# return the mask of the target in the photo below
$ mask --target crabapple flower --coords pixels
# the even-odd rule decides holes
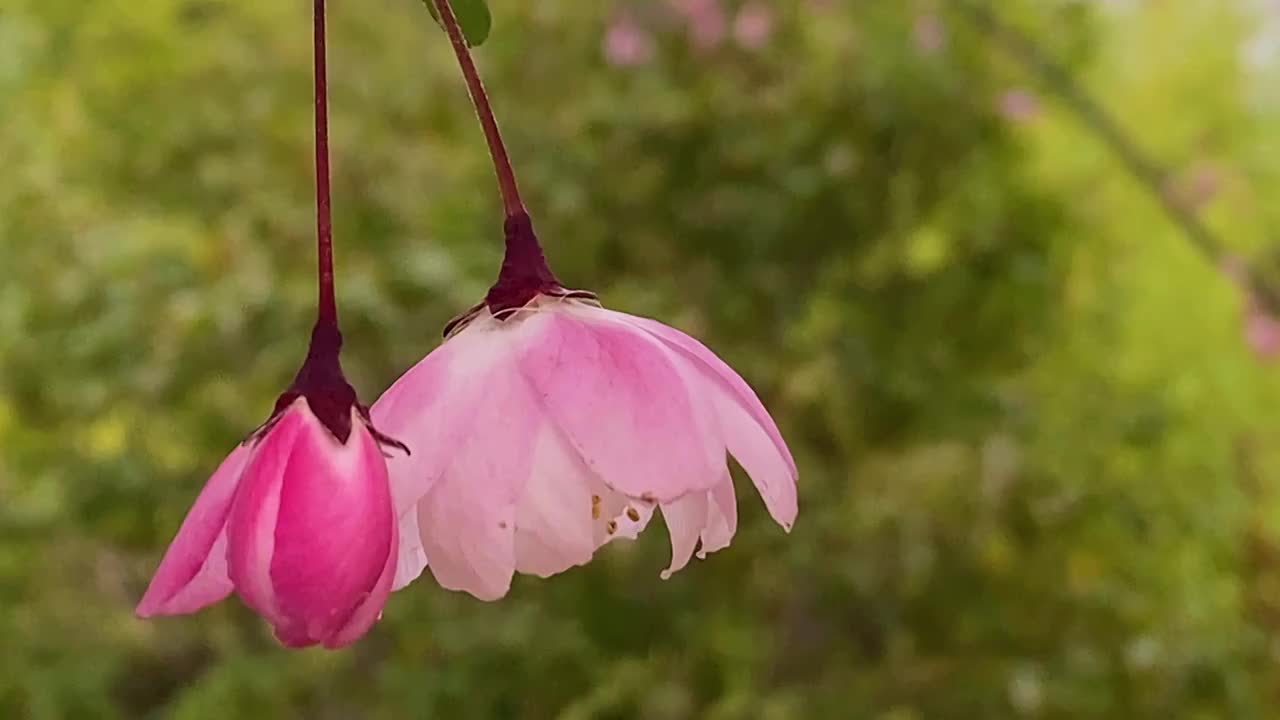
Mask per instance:
[[[401,522],[401,565],[394,584],[398,590],[429,566],[440,585],[490,600],[507,593],[514,571],[546,577],[588,562],[597,548],[618,537],[635,538],[658,509],[671,534],[672,560],[663,577],[684,567],[700,544],[699,558],[729,545],[737,526],[736,500],[725,453],[731,454],[749,474],[773,519],[789,531],[797,515],[796,466],[781,434],[756,395],[741,377],[697,340],[655,321],[601,308],[589,293],[566,291],[552,279],[545,284],[499,281],[484,303],[450,326],[447,341],[399,379],[370,409],[378,426],[408,442],[416,452],[389,460],[389,471]],[[526,216],[508,224],[509,248],[534,237]]]
[[[350,409],[350,435],[343,442],[317,417],[306,399],[300,396],[285,406],[259,435],[236,448],[211,477],[177,533],[136,611],[142,617],[191,613],[226,597],[234,590],[244,602],[271,623],[279,640],[288,647],[301,647],[321,643],[330,648],[345,646],[362,636],[377,621],[389,593],[398,555],[396,519],[392,511],[386,466],[377,438],[356,409]]]
[[[381,616],[397,566],[399,544],[383,447],[408,448],[376,431],[340,366],[342,336],[338,325],[334,286],[327,147],[327,105],[324,32],[324,0],[314,0],[318,285],[317,316],[307,356],[289,389],[279,397],[270,419],[227,457],[206,484],[169,547],[135,612],[142,618],[193,613],[236,592],[243,602],[271,623],[278,639],[289,648],[322,644],[331,649],[348,645],[366,633]]]
[[[778,429],[746,381],[695,339],[657,322],[603,309],[590,292],[566,290],[549,268],[525,208],[492,109],[448,0],[433,0],[456,55],[490,149],[505,210],[505,255],[497,280],[481,303],[445,327],[446,342],[403,375],[370,409],[375,423],[413,445],[414,455],[390,458],[388,466],[401,540],[394,590],[407,585],[428,566],[440,585],[491,601],[507,594],[515,571],[547,577],[588,562],[599,547],[618,537],[636,537],[656,510],[662,513],[672,538],[672,562],[663,577],[684,567],[696,550],[700,557],[728,546],[737,527],[737,508],[727,460],[731,453],[749,474],[774,519],[789,531],[797,515],[796,466]],[[685,0],[717,9],[719,0]]]

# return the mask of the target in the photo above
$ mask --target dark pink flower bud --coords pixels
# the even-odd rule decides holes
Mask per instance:
[[[321,643],[330,648],[345,646],[362,636],[377,620],[386,601],[397,564],[397,526],[390,499],[386,463],[378,442],[357,410],[351,409],[350,434],[343,443],[313,414],[306,400],[299,397],[273,420],[261,434],[235,449],[209,480],[169,548],[136,612],[142,617],[191,613],[226,597],[232,590],[274,626],[276,635],[285,646],[300,647]]]

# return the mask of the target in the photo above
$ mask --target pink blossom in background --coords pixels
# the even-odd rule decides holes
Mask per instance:
[[[1246,341],[1251,351],[1261,360],[1272,361],[1280,357],[1280,321],[1255,304],[1247,309],[1245,318],[1246,328]]]
[[[946,41],[945,28],[941,20],[936,14],[928,13],[917,16],[913,31],[914,39],[917,49],[927,55],[935,55],[945,47]]]
[[[1280,358],[1280,319],[1270,313],[1251,288],[1248,265],[1241,257],[1229,256],[1223,260],[1221,271],[1245,294],[1243,313],[1244,332],[1246,344],[1257,358],[1264,361],[1271,361]]]
[[[492,601],[506,594],[515,571],[545,577],[588,562],[598,548],[619,537],[633,538],[645,528],[656,508],[663,514],[672,540],[672,562],[663,577],[684,567],[697,549],[700,557],[728,546],[737,528],[737,509],[726,457],[731,453],[749,474],[773,518],[789,531],[797,513],[796,466],[773,420],[744,380],[698,341],[658,322],[605,309],[572,293],[544,294],[497,316],[483,304],[445,343],[408,372],[375,403],[370,413],[380,428],[403,437],[414,449],[414,455],[390,459],[389,469],[401,523],[401,564],[394,587],[404,587],[429,566],[440,585]]]
[[[610,64],[621,67],[633,67],[647,64],[652,61],[655,55],[654,41],[650,32],[629,15],[622,15],[609,26],[603,44],[604,55]]]
[[[1243,289],[1247,288],[1249,268],[1247,264],[1243,258],[1235,255],[1228,255],[1222,260],[1220,269],[1222,273],[1238,287]]]
[[[776,425],[748,384],[708,349],[685,334],[654,321],[603,309],[589,291],[566,289],[551,271],[524,203],[496,121],[460,30],[443,3],[442,14],[488,144],[504,212],[505,253],[496,280],[481,302],[445,327],[445,342],[407,372],[370,408],[370,421],[411,445],[413,454],[388,459],[393,508],[399,523],[400,550],[393,589],[405,587],[428,567],[439,585],[493,601],[506,595],[516,572],[548,577],[590,561],[597,549],[618,537],[635,538],[657,510],[662,513],[671,538],[672,560],[663,578],[684,567],[695,553],[700,557],[729,546],[737,527],[736,499],[728,462],[731,454],[750,476],[772,517],[789,532],[797,514],[797,467]],[[706,41],[725,28],[723,12],[716,0],[678,0],[694,34]]]
[[[226,597],[234,590],[243,601],[271,623],[279,640],[290,648],[321,644],[334,649],[360,638],[377,621],[390,591],[398,554],[396,519],[392,511],[386,464],[380,446],[357,410],[352,410],[350,435],[343,443],[315,416],[305,398],[298,398],[273,419],[261,436],[237,447],[211,477],[174,538],[136,611],[142,617],[191,613]]]
[[[685,19],[690,39],[694,47],[700,50],[710,50],[720,45],[727,33],[728,20],[720,0],[671,0],[677,13]]]
[[[1198,163],[1171,183],[1169,189],[1175,201],[1190,209],[1198,210],[1209,204],[1220,192],[1223,182],[1223,170],[1212,162],[1206,161]]]
[[[1040,115],[1040,104],[1037,97],[1028,91],[1020,89],[1013,89],[1003,93],[998,100],[997,109],[1000,115],[1007,119],[1016,123],[1028,123]]]
[[[767,44],[772,34],[773,28],[773,14],[769,6],[762,2],[750,2],[739,11],[734,22],[733,32],[736,42],[745,49],[752,50],[759,50]]]

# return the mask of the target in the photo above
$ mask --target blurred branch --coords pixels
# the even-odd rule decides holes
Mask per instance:
[[[1002,20],[982,0],[951,0],[951,4],[964,19],[982,35],[994,41],[1041,79],[1080,119],[1089,131],[1096,135],[1121,162],[1131,175],[1155,197],[1168,217],[1176,224],[1199,253],[1211,264],[1220,269],[1231,256],[1226,245],[1187,204],[1179,201],[1170,190],[1169,173],[1145,153],[1105,108],[1088,94],[1065,67],[1043,52],[1032,37]],[[1268,285],[1253,268],[1248,270],[1247,287],[1272,314],[1280,315],[1280,294]]]

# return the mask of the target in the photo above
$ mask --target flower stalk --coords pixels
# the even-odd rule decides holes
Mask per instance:
[[[331,324],[336,327],[337,315],[334,282],[332,240],[331,190],[329,160],[327,82],[325,15],[325,0],[314,0],[314,68],[315,100],[315,159],[317,223],[318,279],[318,323]]]
[[[432,0],[436,8],[456,55],[488,145],[495,169],[506,215],[509,219],[525,213],[525,208],[520,196],[514,172],[484,87],[455,14],[448,0]]]
[[[594,297],[587,293],[566,291],[550,269],[528,213],[520,195],[514,171],[485,89],[456,16],[448,0],[431,0],[449,37],[482,128],[494,166],[505,213],[504,231],[505,241],[504,259],[497,279],[482,303],[448,325],[445,330],[446,336],[460,323],[464,322],[486,305],[495,316],[500,317],[529,303],[539,294],[556,295],[573,294]]]

